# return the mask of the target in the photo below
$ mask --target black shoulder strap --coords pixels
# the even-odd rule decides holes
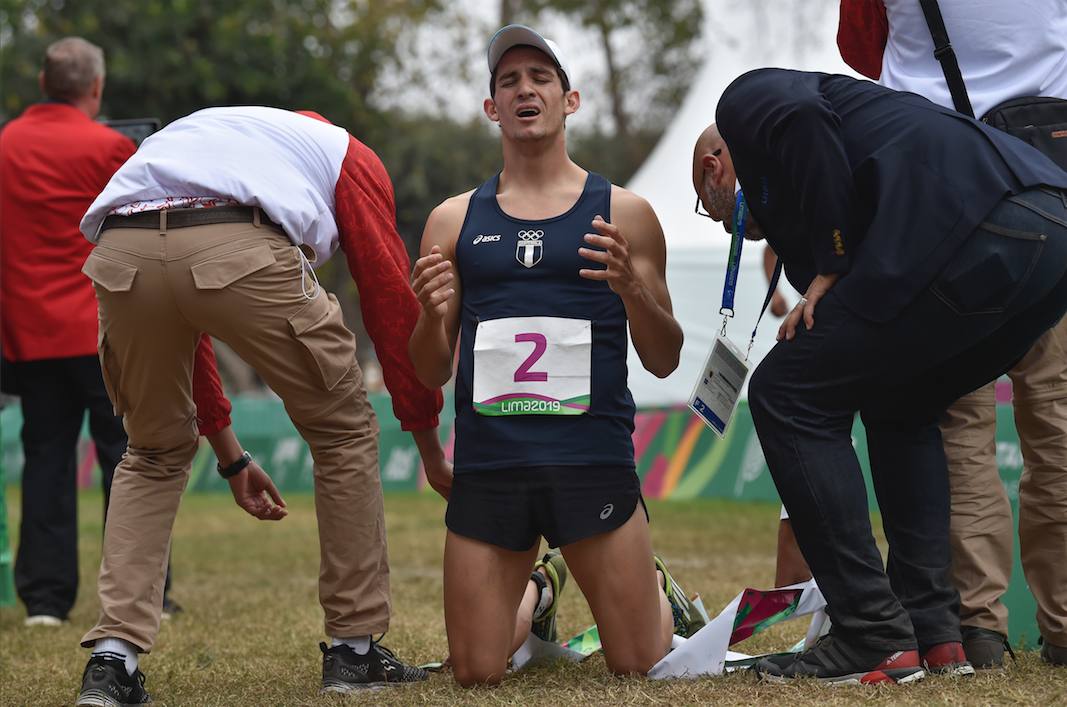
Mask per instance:
[[[948,85],[955,109],[959,112],[970,117],[975,117],[955,53],[952,47],[937,0],[919,0],[934,43],[934,56],[940,63]]]

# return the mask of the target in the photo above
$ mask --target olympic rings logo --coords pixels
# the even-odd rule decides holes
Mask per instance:
[[[539,229],[537,230],[522,230],[518,231],[518,238],[522,240],[537,240],[544,237],[544,231]]]

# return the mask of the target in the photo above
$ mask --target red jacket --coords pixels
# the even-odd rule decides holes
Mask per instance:
[[[97,305],[91,282],[80,270],[93,246],[80,233],[78,225],[86,210],[116,171],[136,149],[130,139],[96,122],[72,105],[52,102],[34,105],[0,131],[0,324],[4,357],[15,362],[92,355],[97,352]]]

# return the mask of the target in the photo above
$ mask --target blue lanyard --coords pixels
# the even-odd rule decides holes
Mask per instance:
[[[732,237],[720,311],[724,318],[723,323],[723,331],[725,334],[727,319],[734,317],[734,303],[741,256],[744,239],[745,225],[747,214],[747,206],[742,191],[737,191],[733,220]]]
[[[720,312],[723,316],[723,321],[721,334],[725,336],[728,319],[734,317],[734,302],[748,210],[743,192],[737,191],[733,218],[732,238]],[[751,335],[748,347],[748,353],[752,349],[758,326],[776,290],[782,269],[782,263],[780,257],[776,263],[775,267],[764,302]]]
[[[783,266],[781,258],[777,258],[774,271],[771,278],[766,296],[756,323],[752,331],[746,355],[746,361],[753,346],[758,327],[777,288]]]

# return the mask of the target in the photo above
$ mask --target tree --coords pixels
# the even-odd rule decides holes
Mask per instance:
[[[614,181],[625,182],[647,157],[684,97],[702,60],[701,31],[705,14],[700,0],[535,0],[525,3],[520,10],[512,0],[499,0],[501,21],[524,21],[534,24],[555,14],[590,31],[603,61],[603,75],[583,76],[581,80],[587,86],[599,80],[610,105],[610,128],[601,123],[590,129],[576,132],[571,141],[572,153],[577,159],[590,158],[602,164],[596,168]]]
[[[233,0],[225,3],[190,0],[0,0],[0,64],[5,68],[2,112],[10,117],[40,97],[36,79],[45,46],[61,36],[80,35],[104,48],[108,71],[104,97],[106,113],[114,117],[155,116],[167,122],[202,107],[213,105],[253,104],[292,108],[312,107],[357,134],[375,126],[382,119],[369,100],[381,73],[397,62],[398,37],[440,9],[442,0]]]

